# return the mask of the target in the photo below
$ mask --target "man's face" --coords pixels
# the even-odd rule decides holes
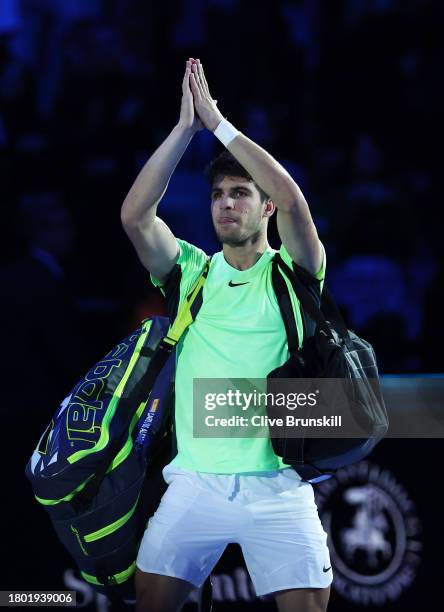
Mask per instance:
[[[236,246],[242,245],[249,239],[259,234],[261,230],[261,225],[266,224],[265,218],[269,216],[264,213],[266,203],[261,201],[260,194],[254,183],[243,177],[219,176],[214,182],[211,194],[211,208],[213,224],[218,238],[221,243]]]

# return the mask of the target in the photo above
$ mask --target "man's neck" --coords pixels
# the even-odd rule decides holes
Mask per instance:
[[[242,271],[251,268],[260,258],[269,246],[265,236],[254,242],[248,242],[239,246],[234,246],[226,244],[223,244],[223,254],[226,262],[234,268]]]

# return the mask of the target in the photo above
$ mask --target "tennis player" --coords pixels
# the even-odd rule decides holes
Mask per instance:
[[[277,225],[281,243],[279,254],[288,263],[296,262],[306,270],[309,281],[320,293],[325,271],[325,254],[303,193],[285,169],[268,153],[225,120],[210,92],[201,62],[191,57],[186,63],[179,122],[142,168],[126,198],[121,211],[122,223],[154,285],[161,287],[167,299],[180,293],[180,304],[203,269],[207,256],[201,249],[175,236],[156,212],[175,168],[196,132],[206,127],[226,146],[224,152],[210,164],[208,174],[211,184],[211,215],[222,248],[212,258],[199,314],[180,343],[177,353],[175,420],[178,453],[162,472],[168,487],[154,516],[150,519],[139,550],[136,574],[137,612],[172,612],[181,609],[191,590],[202,585],[229,543],[239,543],[257,596],[273,594],[280,612],[324,612],[328,603],[332,573],[326,534],[319,519],[312,486],[273,452],[270,438],[193,438],[193,378],[265,378],[269,372],[285,362],[289,356],[285,329],[271,282],[271,264],[275,251],[267,244],[268,221],[277,208]],[[194,217],[192,192],[186,212]]]

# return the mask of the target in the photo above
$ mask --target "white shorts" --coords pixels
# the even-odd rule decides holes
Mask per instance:
[[[142,571],[180,578],[200,587],[212,570],[229,543],[238,543],[241,547],[248,571],[258,596],[281,590],[295,588],[324,588],[332,583],[332,573],[326,534],[319,519],[312,486],[302,480],[292,468],[275,471],[234,474],[215,474],[196,472],[168,465],[163,470],[164,479],[169,485],[154,515],[150,518],[137,556],[137,567]]]

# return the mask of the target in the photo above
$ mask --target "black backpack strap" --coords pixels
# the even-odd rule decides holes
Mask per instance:
[[[292,261],[290,267],[294,272],[308,291],[317,307],[320,308],[321,304],[321,281],[311,274],[301,266]],[[315,334],[317,326],[316,322],[311,318],[305,310],[301,306],[300,311],[303,328],[303,339],[313,336]]]
[[[291,355],[299,348],[299,341],[298,334],[293,307],[292,307],[290,295],[285,281],[282,275],[279,271],[277,261],[273,259],[272,266],[272,282],[284,324],[287,336],[288,348]]]
[[[180,285],[182,277],[182,272],[180,264],[176,264],[168,276],[162,288],[164,295],[167,313],[170,321],[174,321],[178,313],[178,309],[180,300]],[[202,293],[201,291],[193,302],[191,309],[191,313],[194,321],[202,304]],[[211,264],[212,256],[211,255],[207,260],[208,267]],[[186,299],[190,300],[192,289]],[[206,279],[207,273],[203,273]]]
[[[274,258],[273,263],[276,261],[278,265],[283,271],[291,283],[294,290],[300,302],[302,307],[316,323],[320,329],[324,331],[328,337],[332,337],[331,331],[326,319],[321,310],[316,304],[313,298],[295,273],[282,259],[278,252]],[[344,341],[348,344],[350,343],[350,337],[347,328],[331,295],[324,286],[323,293],[326,292],[326,297],[323,298],[323,302],[329,309],[329,314],[333,315],[330,321],[337,332]]]
[[[177,315],[180,296],[180,285],[182,274],[181,266],[176,263],[172,270],[168,276],[162,288],[163,290],[167,314],[170,321],[174,321]]]
[[[203,302],[203,291],[200,291],[193,301],[191,307],[191,313],[193,320],[195,320]],[[209,272],[209,268],[211,264],[212,256],[207,259],[207,262],[201,276],[206,280]],[[192,294],[192,290],[188,295],[186,299],[190,301]]]

